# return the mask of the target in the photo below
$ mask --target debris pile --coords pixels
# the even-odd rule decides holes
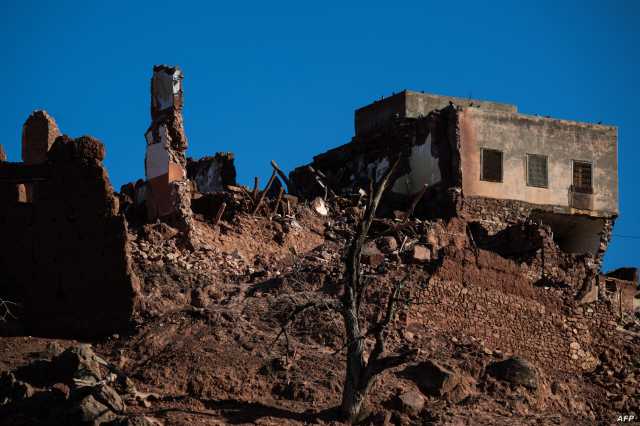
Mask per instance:
[[[128,412],[127,408],[131,406],[150,406],[150,401],[157,396],[138,392],[131,380],[94,353],[90,345],[71,346],[64,350],[56,343],[52,343],[39,359],[11,371],[5,371],[0,374],[0,416],[15,423],[52,425],[59,424],[93,424],[126,426],[140,425],[149,426],[162,424],[153,418]]]

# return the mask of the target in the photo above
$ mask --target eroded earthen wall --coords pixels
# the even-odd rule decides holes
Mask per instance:
[[[127,225],[123,215],[118,213],[118,204],[102,162],[105,152],[102,144],[89,136],[73,139],[63,136],[57,138],[47,154],[47,163],[35,167],[17,163],[0,163],[1,186],[15,186],[16,182],[38,182],[38,198],[32,202],[19,202],[11,195],[0,192],[0,232],[4,242],[0,247],[0,288],[3,296],[21,303],[20,320],[30,334],[56,336],[90,337],[118,332],[127,328],[133,312],[138,285],[138,281],[131,268],[127,242]]]

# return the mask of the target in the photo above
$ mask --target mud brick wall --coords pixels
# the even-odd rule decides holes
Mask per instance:
[[[132,271],[127,242],[127,226],[124,217],[118,213],[118,203],[102,163],[105,153],[103,145],[91,137],[73,139],[63,136],[57,138],[47,155],[48,177],[39,181],[37,198],[32,202],[19,202],[14,198],[0,199],[0,233],[3,237],[3,243],[0,247],[0,293],[24,305],[19,317],[29,334],[55,336],[89,337],[110,334],[128,328],[134,308],[139,281]],[[17,175],[23,164],[1,163],[0,174],[5,177],[12,170]],[[17,179],[29,180],[29,176],[17,176]]]

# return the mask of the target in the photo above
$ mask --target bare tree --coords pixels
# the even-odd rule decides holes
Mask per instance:
[[[0,322],[5,322],[11,319],[18,319],[13,313],[10,306],[20,306],[16,303],[0,298]]]
[[[394,318],[404,280],[400,280],[393,288],[388,296],[383,313],[363,332],[362,328],[364,321],[361,314],[361,307],[365,298],[366,283],[361,274],[361,252],[380,201],[398,164],[398,159],[389,169],[378,185],[375,191],[371,190],[363,219],[358,223],[355,235],[348,249],[346,260],[346,268],[342,295],[340,300],[312,300],[295,308],[282,325],[276,340],[283,334],[288,342],[286,327],[294,320],[296,316],[309,309],[332,309],[338,311],[342,316],[345,330],[346,342],[342,349],[346,349],[346,371],[342,396],[341,411],[347,421],[352,422],[360,420],[370,390],[377,376],[384,371],[409,361],[416,352],[412,351],[391,355],[385,354],[385,344],[388,328]],[[366,339],[374,338],[373,348],[369,356],[365,358],[365,349]]]
[[[387,328],[394,318],[399,295],[404,281],[399,281],[388,297],[384,315],[363,334],[361,330],[360,310],[366,286],[361,276],[361,252],[381,198],[398,164],[397,159],[382,179],[375,192],[370,195],[364,217],[359,223],[356,234],[348,250],[346,262],[346,274],[342,299],[342,306],[341,313],[343,317],[347,343],[347,361],[341,408],[342,412],[349,421],[353,421],[359,418],[370,389],[376,376],[387,369],[400,365],[408,361],[415,352],[411,351],[401,354],[385,356],[385,344]],[[370,336],[376,340],[370,356],[365,361],[365,340]]]

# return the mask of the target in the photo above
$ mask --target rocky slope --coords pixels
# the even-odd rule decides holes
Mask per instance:
[[[256,216],[243,209],[215,226],[196,217],[191,237],[197,244],[186,244],[180,232],[162,223],[130,228],[130,247],[135,271],[141,282],[135,321],[129,333],[85,343],[29,337],[0,337],[0,416],[5,424],[133,424],[202,425],[235,424],[341,424],[336,408],[340,402],[345,360],[342,318],[329,310],[312,310],[297,318],[283,335],[280,326],[296,306],[311,300],[335,298],[341,291],[345,247],[363,210],[357,200],[337,199],[324,206],[294,205],[287,215]],[[417,349],[417,356],[409,363],[380,375],[372,390],[365,424],[613,424],[619,416],[640,414],[638,383],[640,379],[639,341],[633,318],[621,318],[607,298],[582,306],[575,301],[579,290],[571,278],[581,274],[580,259],[561,259],[551,265],[554,280],[544,280],[550,261],[541,266],[539,253],[555,249],[544,228],[525,224],[514,235],[531,239],[534,231],[541,244],[526,255],[509,255],[476,241],[463,218],[436,221],[377,219],[363,253],[364,273],[369,283],[363,322],[376,319],[393,283],[405,279],[401,308],[388,332],[388,352]]]

